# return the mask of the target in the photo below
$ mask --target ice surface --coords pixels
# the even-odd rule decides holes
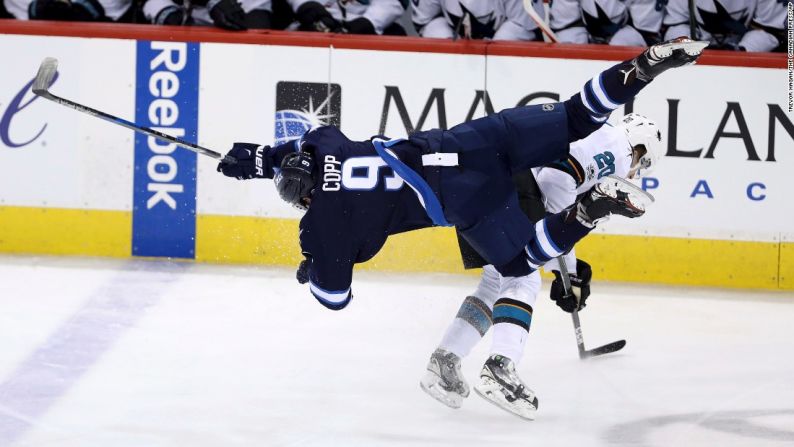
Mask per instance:
[[[472,393],[459,411],[446,408],[423,393],[418,385],[428,358],[464,296],[472,290],[477,278],[448,275],[398,275],[356,273],[353,303],[338,313],[321,307],[288,269],[222,267],[181,263],[18,257],[0,257],[0,446],[515,446],[794,446],[794,296],[788,294],[597,284],[581,320],[588,349],[623,337],[629,342],[624,351],[583,362],[578,359],[571,320],[548,299],[545,287],[537,303],[525,357],[517,370],[541,400],[536,422],[527,422],[498,409]],[[488,351],[489,336],[462,365],[465,375],[473,381]]]

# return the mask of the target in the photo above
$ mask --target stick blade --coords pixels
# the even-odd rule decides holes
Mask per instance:
[[[618,351],[625,347],[627,341],[623,340],[618,340],[620,341],[613,342],[591,350],[585,351],[582,356],[582,358],[587,358],[606,354]]]
[[[45,94],[52,83],[57,71],[58,62],[56,58],[48,57],[42,61],[32,87],[33,94],[40,95]]]

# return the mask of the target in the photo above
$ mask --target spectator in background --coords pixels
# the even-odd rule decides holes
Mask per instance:
[[[666,0],[553,0],[550,12],[551,17],[550,26],[562,43],[592,43],[633,46],[649,46],[661,41],[661,28]]]
[[[184,2],[172,0],[147,0],[143,7],[143,12],[147,20],[155,24],[168,25],[212,25],[229,30],[264,29],[271,28],[272,11],[271,0],[195,0],[191,2]]]
[[[785,51],[786,39],[786,6],[784,0],[696,0],[695,6],[698,36],[693,37],[699,40],[707,40],[711,42],[709,48],[756,52],[777,51]],[[668,27],[665,33],[665,39],[683,36],[690,37],[689,9],[687,0],[669,0],[664,24]]]
[[[405,29],[396,21],[404,14],[408,0],[274,0],[274,8],[276,17],[274,27],[281,29],[296,29],[302,31],[331,32],[338,32],[356,34],[406,35]]]
[[[142,17],[133,0],[5,0],[5,5],[8,11],[16,18],[22,20],[84,21],[94,22],[123,22],[132,23],[142,21]]]
[[[525,11],[521,0],[413,0],[411,14],[414,25],[421,37],[438,38],[452,38],[456,36],[465,38],[480,39],[507,40],[542,41],[542,35],[537,25]],[[541,17],[545,16],[542,0],[532,0],[533,6]]]

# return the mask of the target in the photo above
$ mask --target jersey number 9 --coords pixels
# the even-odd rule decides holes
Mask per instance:
[[[386,191],[395,191],[401,189],[404,183],[403,179],[396,175],[381,157],[377,156],[365,156],[363,157],[354,157],[346,159],[342,166],[342,184],[345,189],[352,190],[372,190],[376,188],[380,180],[380,172],[381,168],[388,168],[389,174],[383,177]]]

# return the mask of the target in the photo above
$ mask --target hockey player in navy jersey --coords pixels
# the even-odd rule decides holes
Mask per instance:
[[[522,277],[504,277],[484,260],[459,236],[464,268],[483,268],[481,279],[474,292],[466,296],[438,346],[431,356],[425,375],[420,382],[421,388],[434,398],[452,408],[459,408],[469,393],[469,386],[461,371],[461,362],[489,330],[493,329],[490,353],[474,386],[478,394],[500,407],[525,419],[534,419],[538,400],[521,379],[515,368],[522,358],[541,281],[538,271]],[[615,126],[605,125],[587,137],[571,144],[568,156],[549,165],[519,173],[514,178],[521,208],[532,221],[541,220],[548,213],[561,212],[575,202],[577,195],[585,193],[608,176],[623,178],[636,178],[640,172],[646,173],[655,167],[664,150],[660,129],[652,120],[637,114],[628,114]],[[556,258],[543,267],[556,275],[549,294],[559,307],[567,312],[582,309],[590,293],[591,266],[578,258],[572,248],[564,257],[567,265],[577,267],[569,275],[573,290],[573,295],[565,294]],[[510,318],[518,312],[527,313],[530,318],[522,322]]]
[[[352,142],[335,127],[320,127],[309,132],[300,139],[274,147],[237,142],[228,154],[238,159],[236,164],[220,163],[218,168],[224,175],[240,179],[273,178],[281,198],[307,211],[300,223],[300,245],[305,258],[298,271],[298,280],[309,283],[311,292],[319,302],[331,309],[340,310],[350,303],[353,267],[374,257],[390,235],[436,225],[455,225],[470,245],[504,276],[524,276],[567,250],[592,230],[597,220],[613,213],[635,218],[643,213],[621,194],[612,197],[593,191],[569,209],[533,224],[520,210],[511,174],[566,157],[569,143],[587,136],[604,124],[610,112],[629,100],[664,70],[695,62],[706,44],[686,39],[679,39],[651,47],[634,59],[615,65],[587,82],[581,91],[565,102],[513,108],[448,129],[417,132],[407,139]]]

